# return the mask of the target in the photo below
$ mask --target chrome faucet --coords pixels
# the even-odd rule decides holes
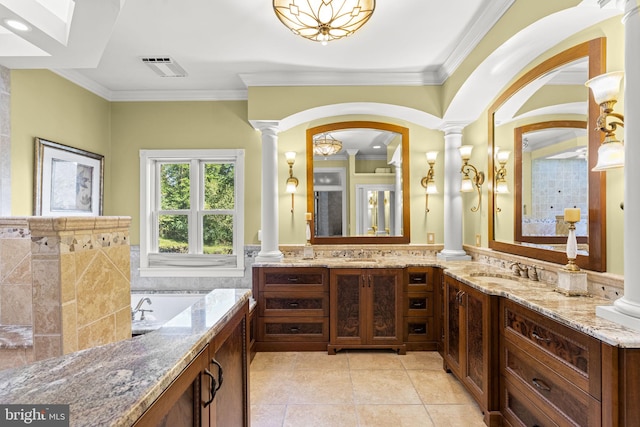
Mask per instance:
[[[135,320],[135,314],[138,312],[142,312],[140,320],[145,320],[145,312],[153,312],[153,310],[146,310],[141,308],[142,304],[146,301],[150,306],[152,303],[150,299],[151,298],[145,297],[140,299],[135,308],[131,311],[132,320]]]
[[[526,266],[522,265],[518,262],[515,262],[510,265],[510,267],[512,270],[514,275],[523,277],[527,277],[527,273],[528,271]]]

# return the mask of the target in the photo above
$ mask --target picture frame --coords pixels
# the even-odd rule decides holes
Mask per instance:
[[[35,138],[34,191],[34,216],[98,216],[103,214],[103,187],[104,157],[105,156],[40,138]]]

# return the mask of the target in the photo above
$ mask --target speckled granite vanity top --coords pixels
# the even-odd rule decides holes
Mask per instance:
[[[170,383],[205,346],[237,311],[249,300],[251,292],[246,289],[216,289],[188,308],[190,316],[178,316],[156,331],[127,340],[90,349],[34,363],[24,367],[0,371],[0,401],[4,404],[70,404],[71,426],[128,426],[133,424]]]
[[[409,266],[430,266],[444,268],[445,273],[485,293],[510,299],[566,325],[583,332],[613,346],[629,348],[640,348],[640,332],[622,326],[595,315],[597,306],[610,306],[613,302],[602,297],[590,296],[569,297],[554,291],[554,286],[546,283],[514,276],[510,270],[474,261],[444,261],[426,257],[390,257],[382,256],[373,258],[344,257],[324,258],[309,260],[295,258],[285,259],[280,263],[256,263],[255,266],[270,267],[281,267],[285,266],[298,267],[359,268],[403,268]]]

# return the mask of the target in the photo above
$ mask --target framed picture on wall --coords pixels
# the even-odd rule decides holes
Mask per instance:
[[[34,194],[34,215],[41,216],[95,216],[102,215],[103,203],[103,180],[104,156],[43,139],[35,137]]]

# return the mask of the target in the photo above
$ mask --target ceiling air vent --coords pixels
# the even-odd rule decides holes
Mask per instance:
[[[170,57],[166,56],[161,57],[145,57],[141,58],[142,62],[148,66],[157,74],[162,77],[186,77],[187,73],[177,62]]]

